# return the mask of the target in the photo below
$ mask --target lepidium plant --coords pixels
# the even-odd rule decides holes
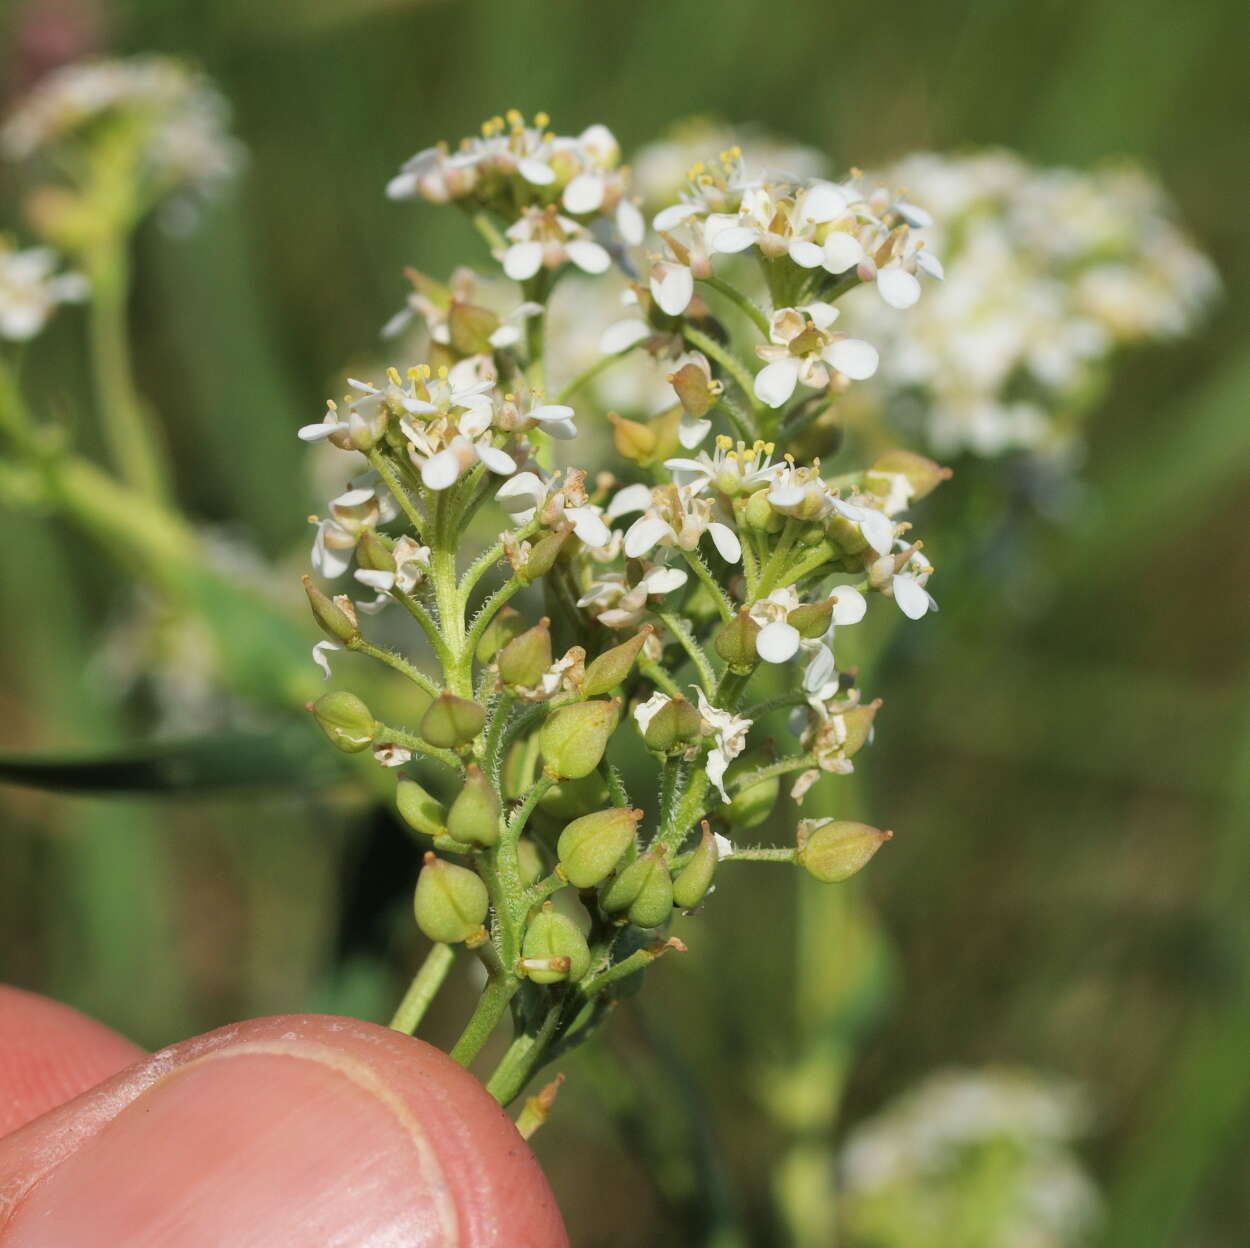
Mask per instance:
[[[394,1026],[412,1032],[463,947],[487,972],[480,998],[452,1053],[467,1065],[509,1013],[514,1035],[487,1086],[508,1103],[544,1063],[588,1037],[661,954],[684,946],[667,932],[673,917],[701,906],[726,863],[793,863],[823,882],[841,882],[862,868],[891,833],[811,811],[787,846],[754,846],[740,839],[777,805],[784,777],[798,803],[822,774],[845,774],[872,734],[877,709],[836,666],[836,634],[862,620],[874,600],[915,620],[931,609],[929,556],[900,515],[947,475],[934,462],[901,450],[834,477],[787,454],[786,442],[877,366],[874,347],[840,331],[836,299],[853,285],[875,281],[888,304],[912,301],[922,272],[941,268],[910,244],[907,220],[920,211],[860,182],[746,177],[736,152],[692,171],[688,192],[656,217],[663,250],[637,258],[645,231],[612,135],[600,125],[566,138],[510,113],[458,147],[421,151],[390,184],[389,195],[464,208],[518,293],[490,308],[474,293],[492,284],[460,269],[449,287],[412,273],[413,295],[390,332],[417,318],[428,330],[428,358],[352,388],[300,437],[329,443],[351,459],[347,488],[316,523],[312,569],[324,578],[350,577],[350,592],[328,593],[305,578],[313,613],[327,636],[314,650],[328,677],[344,651],[365,655],[402,673],[414,686],[413,722],[384,725],[354,693],[328,692],[312,709],[333,744],[398,770],[398,811],[429,846],[415,890],[416,923],[434,945],[395,1015]],[[626,318],[605,333],[605,354],[556,393],[547,394],[547,308],[570,267],[625,286]],[[670,382],[671,400],[651,421],[612,419],[617,468],[578,459],[579,443],[606,447],[607,414],[579,409],[576,396],[589,379],[630,355],[645,355]],[[375,612],[407,611],[424,644],[404,655],[371,639]],[[761,309],[722,268],[747,252],[773,301]],[[645,755],[654,773],[642,802],[629,793],[621,762]],[[787,746],[760,739],[763,716],[791,707]],[[739,344],[710,312],[705,289],[741,318]],[[466,536],[479,519],[498,536],[476,552]],[[532,1101],[522,1115],[531,1127],[544,1110]]]

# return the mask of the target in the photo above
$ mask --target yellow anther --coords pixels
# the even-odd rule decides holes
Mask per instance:
[[[550,116],[545,111],[541,111],[535,114],[534,121],[535,125],[539,128],[546,128],[550,123]]]
[[[438,370],[439,379],[445,381],[449,375],[449,368],[445,365],[441,365]]]
[[[419,368],[415,366],[410,366],[406,371],[406,375],[409,380],[415,381],[420,379],[422,375]]]
[[[768,455],[772,455],[775,449],[775,443],[771,442],[763,443],[765,452]]]
[[[400,374],[394,366],[389,366],[386,371],[387,378],[395,385],[399,387],[402,383],[402,379]]]
[[[727,435],[722,434],[717,436],[716,440],[716,444],[719,449],[727,451],[731,449],[733,445],[732,439]]]
[[[524,115],[518,110],[514,108],[508,110],[505,114],[505,118],[510,125],[516,126],[524,123]]]
[[[337,412],[338,408],[337,402],[330,398],[327,402],[327,407],[330,412]]]

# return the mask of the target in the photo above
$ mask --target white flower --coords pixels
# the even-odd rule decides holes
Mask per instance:
[[[799,596],[793,588],[785,587],[774,591],[750,606],[749,616],[761,626],[756,638],[756,649],[760,658],[766,662],[777,664],[786,662],[794,656],[800,648],[801,638],[797,629],[786,621],[789,613],[800,605]]]
[[[887,597],[892,597],[904,615],[911,619],[919,619],[931,610],[938,611],[937,604],[925,587],[934,569],[921,554],[918,543],[909,547],[905,546],[898,554],[881,556],[869,567],[869,582]]]
[[[710,737],[713,743],[708,753],[706,764],[707,775],[727,804],[730,798],[724,787],[724,775],[729,765],[745,748],[747,734],[754,722],[749,719],[715,707],[708,701],[702,688],[695,686],[704,735]]]
[[[421,583],[430,565],[430,549],[417,543],[413,538],[405,534],[397,540],[391,552],[396,565],[393,571],[357,568],[353,578],[366,587],[374,590],[377,596],[373,604],[358,603],[358,609],[370,612],[380,609],[390,600],[389,595],[394,592],[407,595]]]
[[[389,493],[379,486],[376,474],[370,473],[352,483],[352,488],[329,503],[330,516],[318,521],[311,559],[312,565],[317,572],[330,579],[340,576],[347,570],[356,546],[365,532],[389,521],[397,515],[397,506]]]
[[[852,380],[863,380],[874,375],[878,365],[878,351],[869,343],[829,331],[839,312],[832,305],[820,302],[798,307],[778,309],[769,320],[769,344],[756,346],[756,352],[766,363],[754,379],[755,396],[772,408],[779,408],[789,401],[798,383],[818,390],[828,386],[833,379],[831,372]]]
[[[87,280],[76,272],[56,273],[58,258],[51,249],[40,247],[17,250],[0,237],[0,339],[23,342],[35,337],[43,328],[55,308],[62,303],[79,302],[87,297],[89,290]]]
[[[331,672],[329,657],[331,653],[341,651],[344,647],[339,643],[326,639],[316,643],[312,648],[311,654],[314,661],[322,670],[325,678],[329,679]]]
[[[552,207],[547,209],[532,207],[504,232],[510,244],[496,254],[507,276],[515,281],[523,282],[534,276],[543,268],[555,270],[570,262],[587,274],[597,275],[606,272],[611,265],[610,254],[576,221],[560,214]]]
[[[609,628],[620,629],[639,623],[645,615],[648,597],[664,597],[673,593],[687,583],[688,575],[683,569],[669,567],[663,564],[644,564],[644,571],[636,584],[630,587],[623,572],[608,572],[599,576],[579,598],[576,605],[588,609],[598,622]]]
[[[639,733],[644,736],[653,718],[661,710],[672,700],[668,695],[661,691],[656,691],[651,697],[635,706],[632,713],[638,727]]]
[[[625,533],[624,551],[627,558],[642,558],[657,546],[676,547],[688,551],[696,550],[703,533],[708,534],[721,557],[731,564],[741,559],[741,545],[735,530],[713,518],[715,505],[712,500],[699,497],[701,482],[689,485],[657,487],[651,491],[651,503]],[[641,502],[641,493],[630,495],[631,502]],[[618,501],[616,515],[625,514]]]
[[[410,761],[412,757],[412,750],[391,742],[384,742],[375,746],[373,750],[373,757],[378,764],[385,768],[393,768],[401,766]]]
[[[715,451],[710,455],[704,450],[693,458],[677,457],[665,461],[664,466],[672,472],[678,485],[706,484],[732,497],[751,492],[771,479],[774,467],[771,458],[775,444],[758,440],[750,447],[740,441],[736,443],[725,434],[716,438]]]

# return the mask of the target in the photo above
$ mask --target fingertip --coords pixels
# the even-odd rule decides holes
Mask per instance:
[[[66,1005],[12,986],[0,985],[0,1137],[9,1133],[145,1057],[144,1051],[112,1030]]]

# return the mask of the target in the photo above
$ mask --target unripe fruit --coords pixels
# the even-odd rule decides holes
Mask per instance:
[[[673,888],[664,850],[658,847],[651,850],[626,867],[604,890],[601,899],[602,908],[609,913],[627,911],[630,921],[641,927],[656,927],[667,918],[673,904]]]
[[[648,748],[664,753],[681,749],[689,743],[698,740],[701,734],[701,718],[696,708],[685,697],[676,697],[671,699],[652,716],[643,733],[643,739]]]
[[[387,572],[396,572],[396,561],[390,549],[374,529],[367,529],[357,545],[356,557],[358,566],[366,569]]]
[[[396,802],[399,813],[406,823],[416,831],[431,837],[445,835],[447,813],[444,807],[415,781],[404,777],[399,780],[397,787]]]
[[[453,749],[468,743],[480,732],[485,720],[485,712],[481,705],[443,691],[428,707],[421,721],[421,735],[429,744],[442,748]]]
[[[716,652],[737,672],[746,672],[754,669],[760,660],[756,648],[756,639],[761,631],[760,626],[749,614],[744,607],[739,613],[719,630],[713,642]]]
[[[622,682],[628,675],[643,645],[654,630],[648,624],[636,636],[607,651],[596,658],[586,667],[582,685],[582,692],[585,697],[594,697],[608,692]]]
[[[358,624],[330,598],[313,584],[310,577],[304,576],[302,580],[314,618],[327,635],[339,641],[350,642],[359,636]]]
[[[499,653],[498,660],[499,675],[506,685],[528,687],[536,686],[543,675],[551,666],[553,661],[549,620],[544,618],[539,624],[521,633],[506,644]]]
[[[549,984],[565,980],[576,982],[586,974],[590,963],[590,952],[585,938],[573,920],[555,910],[548,901],[536,916],[532,918],[526,930],[522,946],[522,971],[536,984]],[[567,958],[569,968],[562,972],[553,968],[531,967],[524,964],[531,961],[539,963]]]
[[[479,663],[486,664],[510,641],[524,631],[523,618],[519,612],[510,606],[504,606],[492,619],[482,634],[475,651],[475,656]]]
[[[369,746],[376,736],[380,727],[363,701],[354,694],[344,691],[334,691],[323,696],[310,706],[315,719],[331,743],[344,752],[353,753],[362,751]]]
[[[485,884],[472,870],[445,861],[432,853],[427,853],[419,876],[414,899],[414,913],[419,928],[426,937],[436,942],[453,943],[465,941],[479,932],[488,914],[489,898]]]
[[[589,775],[599,764],[618,719],[619,699],[608,701],[594,700],[561,707],[549,715],[540,732],[540,749],[548,771],[559,779],[576,779]]]
[[[570,822],[559,835],[557,851],[561,872],[576,888],[591,888],[603,881],[615,868],[633,841],[637,824],[643,816],[643,811],[624,808],[614,808],[585,815]]]
[[[753,828],[764,822],[775,808],[781,790],[781,777],[775,776],[756,783],[734,794],[731,802],[718,813],[731,826],[739,828]],[[726,771],[726,782],[731,783],[743,776],[776,760],[774,751],[766,745],[735,760]]]
[[[686,864],[673,881],[673,904],[682,909],[689,909],[699,904],[710,889],[718,860],[719,854],[715,839],[705,823],[701,841]]]
[[[447,816],[447,834],[459,842],[488,848],[497,843],[500,835],[499,822],[501,807],[492,785],[475,764],[469,764],[463,788],[453,802]]]
[[[607,783],[600,772],[595,771],[584,777],[576,780],[564,779],[549,789],[539,801],[539,810],[555,818],[566,821],[602,808],[610,800]]]
[[[832,613],[833,601],[830,599],[820,603],[808,603],[800,605],[788,613],[787,622],[798,631],[801,637],[808,639],[819,638],[826,633],[832,621]]]
[[[880,830],[859,822],[830,820],[802,820],[799,825],[797,861],[816,879],[828,883],[845,881],[862,869],[882,845],[893,836],[893,832]]]

